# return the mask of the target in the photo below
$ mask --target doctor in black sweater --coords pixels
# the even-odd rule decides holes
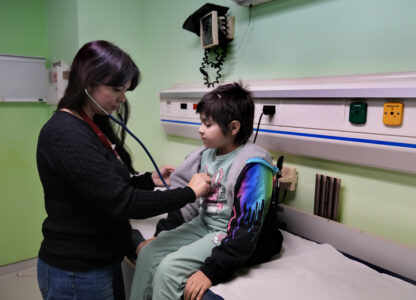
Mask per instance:
[[[68,86],[56,112],[41,130],[38,142],[37,153],[38,170],[43,187],[47,217],[44,222],[42,228],[44,238],[40,247],[38,263],[38,283],[44,299],[123,299],[122,280],[120,269],[120,262],[131,246],[130,241],[132,230],[128,219],[142,219],[178,209],[207,192],[210,185],[210,178],[205,174],[196,174],[186,187],[165,191],[153,191],[153,187],[163,185],[156,172],[135,176],[130,156],[124,146],[125,134],[124,130],[117,131],[99,107],[90,100],[86,94],[85,89],[108,112],[118,111],[126,121],[130,112],[125,93],[134,89],[138,85],[140,75],[137,67],[128,54],[116,46],[106,41],[94,41],[86,44],[81,48],[75,57],[71,67]],[[174,168],[162,167],[160,172],[167,181]]]

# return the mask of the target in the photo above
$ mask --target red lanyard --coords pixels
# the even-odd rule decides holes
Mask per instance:
[[[102,132],[99,128],[83,110],[79,110],[78,112],[81,117],[90,125],[100,140],[103,145],[116,155],[117,158],[120,158],[119,154],[117,152],[112,146],[107,138]]]

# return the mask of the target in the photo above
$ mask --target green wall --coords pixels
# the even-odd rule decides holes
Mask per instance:
[[[78,8],[77,0],[45,0],[46,4],[46,19],[48,43],[47,45],[49,53],[48,58],[49,63],[61,60],[70,65],[74,56],[79,48]]]
[[[42,236],[41,229],[41,223],[45,215],[43,201],[43,193],[38,176],[35,159],[37,138],[40,128],[47,119],[50,113],[49,107],[43,103],[0,103],[0,241],[0,265],[31,258],[36,256]],[[2,0],[0,4],[0,53],[5,54],[44,57],[48,56],[47,45],[45,1]]]
[[[239,80],[324,76],[369,73],[416,71],[416,37],[414,31],[416,23],[413,13],[416,9],[416,1],[363,0],[276,0],[253,8],[251,22],[248,28],[249,9],[235,5],[232,1],[209,1],[216,4],[229,6],[231,14],[236,17],[236,36],[223,72],[226,81]],[[145,46],[145,61],[138,64],[145,77],[140,88],[140,99],[133,98],[133,112],[131,126],[140,136],[160,164],[179,164],[187,153],[201,142],[196,140],[167,136],[160,127],[158,91],[171,87],[173,83],[203,82],[199,69],[203,53],[196,35],[182,29],[183,21],[206,1],[158,1],[146,0],[141,3],[145,9],[144,21],[146,29],[145,36],[140,42]],[[321,173],[342,178],[340,221],[346,225],[416,247],[416,200],[416,175],[402,173],[285,154],[287,164],[298,168],[299,180],[296,192],[288,196],[287,204],[308,212],[313,212],[315,173]],[[143,165],[151,166],[141,149],[132,144],[138,168]],[[282,153],[272,153],[276,159]]]
[[[179,164],[187,153],[198,145],[200,141],[166,135],[160,127],[158,91],[171,87],[175,83],[202,82],[199,67],[203,53],[196,35],[182,29],[183,20],[206,2],[201,0],[125,0],[121,1],[99,0],[31,0],[2,0],[0,6],[0,53],[47,57],[48,61],[65,60],[69,65],[78,48],[89,40],[106,39],[117,44],[131,54],[142,72],[142,83],[129,96],[132,106],[131,129],[140,136],[159,164]],[[416,40],[414,32],[416,20],[412,15],[416,8],[416,2],[411,0],[278,0],[253,8],[249,27],[249,9],[236,5],[231,0],[221,1],[209,1],[230,7],[230,13],[236,17],[236,35],[223,71],[225,81],[243,80],[409,71],[416,71]],[[54,108],[40,103],[0,103],[0,163],[0,266],[36,256],[41,238],[41,222],[45,216],[42,190],[37,174],[35,162],[36,141],[40,129]],[[296,192],[288,196],[287,204],[312,213],[315,173],[323,173],[342,178],[341,205],[341,223],[416,247],[416,235],[413,230],[416,225],[416,176],[402,173],[285,154],[286,163],[298,168],[299,180]],[[137,170],[144,170],[153,168],[146,156],[136,143],[129,140]],[[281,153],[272,153],[276,157]]]
[[[36,165],[36,145],[39,132],[44,123],[48,120],[55,108],[44,103],[0,103],[0,124],[2,129],[0,133],[0,247],[0,266],[19,261],[36,257],[42,239],[41,224],[46,216],[43,199],[43,192],[38,175]],[[47,58],[47,65],[57,60],[64,60],[69,64],[79,47],[78,36],[77,1],[55,0],[2,0],[0,4],[0,54],[6,54],[43,57]]]
[[[1,0],[0,5],[0,54],[7,54],[29,56],[46,57],[47,53],[46,34],[46,25],[45,21],[46,17],[45,4],[45,0]]]
[[[49,109],[45,103],[0,103],[0,139],[1,143],[0,152],[0,200],[0,265],[36,257],[42,236],[41,229],[41,223],[46,215],[44,210],[43,197],[43,191],[38,176],[35,159],[37,139],[40,128],[49,116]]]

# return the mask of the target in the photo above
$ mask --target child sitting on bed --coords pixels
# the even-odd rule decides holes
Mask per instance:
[[[203,96],[196,108],[202,122],[199,130],[204,146],[191,152],[170,177],[172,187],[185,185],[194,173],[207,172],[211,177],[211,189],[208,194],[194,203],[169,214],[167,219],[158,224],[157,234],[161,229],[173,229],[168,231],[163,231],[143,247],[138,254],[130,299],[200,299],[210,287],[229,278],[239,267],[266,261],[273,255],[281,251],[282,236],[276,227],[272,238],[263,236],[262,229],[266,229],[265,221],[272,194],[273,176],[277,171],[268,152],[248,140],[253,130],[254,104],[249,92],[236,83],[220,86]],[[259,236],[268,241],[259,242]]]

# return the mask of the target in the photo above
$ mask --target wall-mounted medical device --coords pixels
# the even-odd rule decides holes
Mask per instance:
[[[367,112],[367,103],[364,101],[355,101],[350,103],[349,120],[351,123],[356,124],[363,124],[366,122]]]
[[[402,103],[384,103],[383,123],[386,125],[393,126],[400,126],[402,123],[403,118],[404,104]]]
[[[49,83],[47,101],[48,103],[53,105],[57,104],[64,94],[66,88],[68,84],[69,75],[69,71],[70,67],[63,61],[58,61],[53,63],[52,64],[49,73]]]
[[[275,106],[276,111],[274,115],[263,117],[259,129],[259,134],[256,143],[271,151],[287,153],[406,172],[416,173],[416,101],[416,72],[384,74],[273,80],[244,82],[252,92],[255,103],[255,119],[254,130],[264,106]],[[160,113],[161,123],[166,133],[184,137],[199,138],[198,129],[201,121],[195,111],[195,106],[203,95],[210,90],[202,85],[177,84],[171,88],[160,92]],[[402,122],[400,126],[388,126],[383,123],[384,104],[391,103],[403,103]],[[366,102],[366,123],[356,124],[349,121],[350,105],[354,102]]]
[[[221,45],[220,44],[220,39],[222,33],[228,40],[232,40],[234,37],[234,24],[235,18],[232,16],[222,16],[218,17],[218,12],[214,10],[208,13],[200,18],[200,33],[201,47],[205,49]],[[226,46],[226,42],[221,41],[222,46]]]
[[[218,33],[218,15],[217,11],[212,11],[200,18],[200,36],[201,44],[202,48],[210,48],[218,45],[219,44]]]
[[[207,3],[189,16],[185,21],[183,25],[183,29],[193,32],[200,37],[202,49],[205,49],[204,54],[203,61],[200,68],[200,71],[203,75],[206,86],[210,87],[218,83],[221,76],[221,70],[227,54],[228,44],[234,37],[234,17],[226,15],[229,8],[222,6]],[[213,69],[216,72],[215,79],[210,79],[209,69]]]

